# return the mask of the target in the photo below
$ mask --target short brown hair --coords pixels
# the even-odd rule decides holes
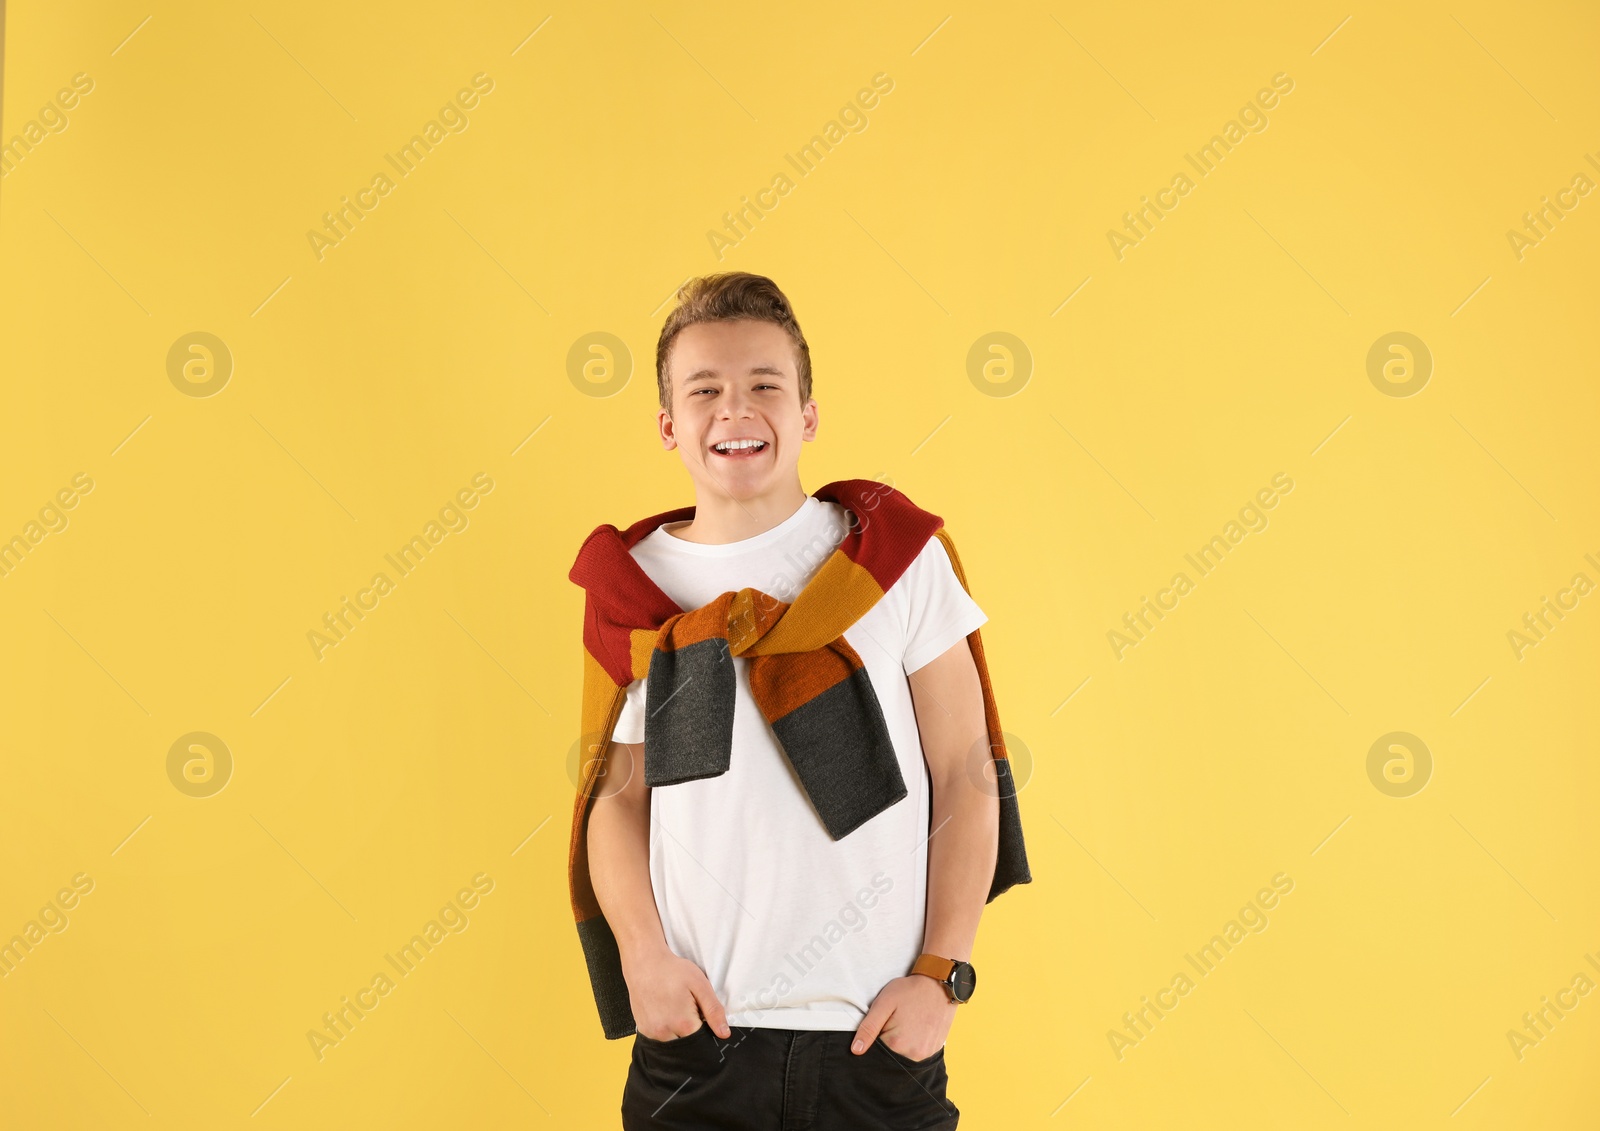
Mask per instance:
[[[683,284],[677,293],[678,304],[665,321],[658,341],[657,354],[658,397],[661,409],[671,412],[671,393],[667,365],[668,355],[678,333],[688,326],[698,323],[747,319],[770,322],[785,330],[795,344],[800,403],[803,407],[812,395],[812,376],[808,345],[786,296],[771,278],[746,272],[731,272],[694,278]]]

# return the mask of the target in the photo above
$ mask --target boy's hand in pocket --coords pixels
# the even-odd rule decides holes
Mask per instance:
[[[693,962],[677,955],[664,946],[658,950],[624,963],[624,971],[637,1032],[648,1038],[665,1041],[692,1034],[700,1027],[702,1018],[718,1036],[725,1039],[731,1036],[724,1009],[704,972]]]

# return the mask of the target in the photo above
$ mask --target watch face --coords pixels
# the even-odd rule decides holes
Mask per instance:
[[[976,979],[975,969],[970,963],[962,962],[957,962],[950,976],[950,984],[953,997],[959,1002],[965,1002],[970,999],[975,989]]]

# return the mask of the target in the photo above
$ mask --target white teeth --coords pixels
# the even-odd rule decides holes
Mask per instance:
[[[761,447],[765,442],[757,440],[738,440],[720,443],[714,446],[714,450],[721,452]]]

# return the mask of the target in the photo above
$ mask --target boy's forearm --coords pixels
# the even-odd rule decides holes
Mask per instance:
[[[993,880],[998,850],[999,802],[994,790],[976,787],[960,769],[932,776],[932,806],[928,852],[928,890],[923,951],[962,961],[970,961],[980,919]],[[949,761],[961,765],[959,757]]]
[[[641,800],[619,795],[596,798],[590,814],[588,828],[588,856],[591,881],[602,912],[615,938],[624,963],[655,950],[668,948],[654,899],[649,872],[649,809],[648,794]]]

